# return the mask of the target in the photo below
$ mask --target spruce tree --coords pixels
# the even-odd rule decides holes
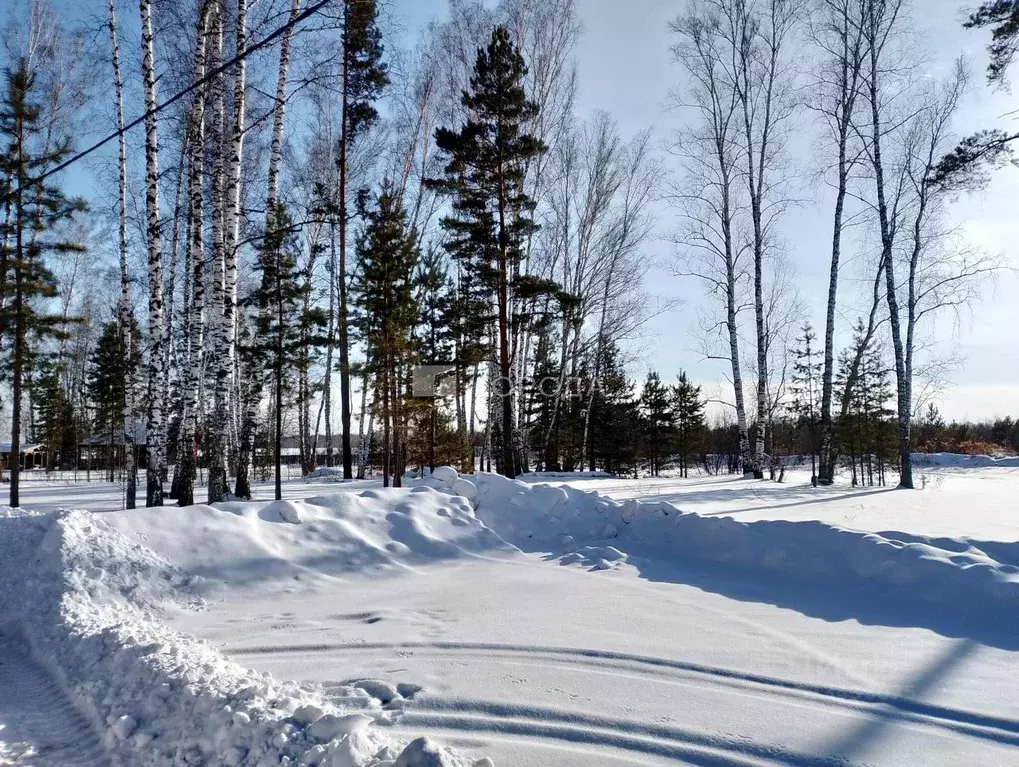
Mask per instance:
[[[684,478],[688,476],[691,455],[700,443],[704,426],[704,403],[701,396],[701,389],[690,381],[685,372],[681,371],[676,384],[672,388],[672,406],[674,411],[680,474]]]
[[[525,238],[537,229],[532,217],[534,202],[523,190],[527,161],[546,150],[539,139],[525,132],[525,126],[538,115],[538,105],[527,98],[523,85],[528,69],[507,28],[496,26],[486,49],[479,49],[469,85],[461,100],[470,117],[459,129],[441,128],[436,131],[436,143],[446,160],[443,179],[433,180],[432,185],[452,198],[452,213],[441,221],[448,236],[446,248],[454,257],[470,263],[469,278],[477,281],[495,307],[493,342],[499,377],[488,382],[500,400],[501,419],[498,425],[501,447],[497,464],[506,476],[515,475],[513,407],[511,385],[512,359],[510,345],[512,294],[514,279],[519,270]]]
[[[275,404],[273,443],[275,471],[275,499],[282,499],[282,466],[281,455],[283,438],[282,427],[285,394],[289,392],[296,361],[301,359],[304,347],[325,343],[321,331],[327,321],[319,309],[304,310],[304,295],[309,288],[298,265],[299,247],[291,217],[281,204],[269,218],[270,224],[259,244],[256,266],[261,281],[248,300],[259,307],[257,327],[250,344],[241,349],[249,364],[269,364]]]
[[[416,302],[420,309],[418,323],[414,333],[416,358],[422,365],[439,365],[449,363],[453,356],[451,322],[452,297],[450,291],[449,277],[438,248],[431,248],[423,255],[416,269],[413,282]],[[442,400],[437,391],[430,398],[417,397],[412,404],[419,404],[418,433],[424,441],[421,464],[427,463],[430,470],[434,470],[437,464],[437,445],[440,435],[441,408]],[[442,423],[444,433],[447,424]]]
[[[340,242],[338,272],[335,276],[338,288],[338,335],[341,395],[342,459],[344,478],[351,479],[353,462],[351,443],[350,377],[348,311],[347,258],[349,156],[356,140],[376,122],[378,114],[373,104],[389,81],[388,70],[382,59],[383,48],[377,22],[377,0],[342,0],[343,28],[341,44],[341,76],[342,92],[338,172],[338,196],[335,213],[339,227]]]
[[[619,360],[619,351],[615,343],[605,340],[600,346],[600,371],[592,401],[589,441],[592,458],[591,467],[600,466],[605,472],[622,474],[634,469],[636,465],[636,446],[639,442],[639,414],[633,394],[633,386]]]
[[[113,481],[113,458],[118,440],[117,433],[121,435],[121,444],[133,446],[133,440],[126,439],[125,413],[127,406],[128,386],[141,364],[141,354],[137,342],[140,336],[137,323],[132,316],[127,333],[121,326],[119,321],[112,321],[104,325],[101,335],[90,355],[87,388],[94,410],[93,419],[94,430],[106,435],[108,454],[107,467],[109,481]],[[131,349],[125,349],[125,339],[131,339]],[[125,460],[125,465],[134,466],[133,462]]]
[[[60,381],[65,370],[52,358],[45,358],[37,361],[31,384],[32,402],[34,413],[32,438],[34,442],[45,444],[51,463],[59,456],[65,462],[68,456],[75,455],[78,443],[78,430],[79,418],[67,391]]]
[[[644,425],[650,476],[659,476],[662,463],[667,454],[671,440],[674,417],[668,389],[662,382],[658,373],[650,370],[643,388],[640,403]]]
[[[409,364],[412,358],[411,332],[418,318],[418,309],[414,297],[413,272],[419,260],[416,232],[408,227],[401,200],[387,182],[371,207],[363,203],[358,206],[366,226],[357,245],[359,269],[352,286],[365,344],[368,369],[374,376],[376,393],[375,402],[380,404],[383,430],[383,485],[388,487],[391,474],[394,486],[400,486],[403,467],[402,458],[405,414],[403,405]]]
[[[19,457],[23,424],[22,411],[25,377],[31,358],[31,344],[47,337],[60,335],[67,318],[46,313],[46,300],[57,295],[56,279],[45,263],[46,256],[80,250],[81,246],[59,239],[59,225],[84,208],[83,202],[67,198],[58,187],[38,178],[64,159],[70,151],[70,139],[51,136],[41,117],[42,112],[33,74],[26,59],[22,59],[7,70],[0,110],[0,140],[4,145],[0,160],[0,273],[0,336],[12,336],[9,344],[10,362],[5,360],[2,369],[10,370],[12,394],[12,428],[10,506],[19,507]]]
[[[796,418],[799,426],[806,430],[810,452],[812,473],[811,478],[812,484],[816,486],[818,480],[817,473],[818,449],[817,430],[821,409],[822,388],[820,384],[823,366],[823,362],[815,342],[817,337],[810,323],[802,325],[793,350],[793,365],[791,387],[792,396],[791,411]]]

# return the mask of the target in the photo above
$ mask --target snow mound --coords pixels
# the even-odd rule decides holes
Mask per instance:
[[[508,541],[525,550],[547,552],[565,564],[580,564],[599,570],[617,569],[623,561],[635,565],[634,556],[662,563],[690,562],[724,566],[726,570],[801,582],[910,602],[931,604],[962,614],[999,615],[1019,608],[1019,543],[990,545],[968,540],[934,539],[889,533],[867,534],[815,522],[765,521],[743,522],[727,517],[707,517],[683,512],[667,502],[616,501],[567,486],[532,485],[491,474],[478,474],[473,478],[477,489],[476,516]]]
[[[541,479],[613,479],[618,478],[617,475],[602,471],[543,471],[541,472],[526,472],[519,475],[518,479],[522,481],[529,481]]]
[[[343,468],[333,467],[328,467],[322,466],[315,469],[308,474],[304,479],[306,480],[329,481],[340,482],[344,481]]]
[[[917,466],[941,468],[1019,468],[1019,457],[1015,456],[1003,457],[996,457],[984,455],[970,455],[951,453],[915,453],[911,456]]]
[[[261,584],[267,581],[310,582],[348,572],[399,570],[426,563],[515,550],[476,517],[468,499],[422,487],[374,489],[360,493],[342,492],[309,498],[303,501],[227,502],[213,506],[197,505],[179,509],[143,509],[103,514],[103,519],[126,537],[143,543],[183,570],[202,577],[207,592],[223,582]]]
[[[116,764],[163,767],[201,764],[256,767],[327,764],[336,767],[392,767],[393,763],[422,764],[420,744],[403,750],[373,724],[393,717],[365,685],[330,687],[328,701],[314,687],[274,681],[270,675],[251,671],[223,657],[209,645],[163,625],[152,607],[169,599],[193,605],[195,582],[175,565],[85,511],[36,513],[0,507],[0,574],[6,587],[0,592],[0,616],[23,636],[35,660],[48,671],[72,704],[89,723]],[[179,521],[185,516],[168,509],[154,509],[149,521]],[[470,763],[440,748],[444,766],[467,767]]]

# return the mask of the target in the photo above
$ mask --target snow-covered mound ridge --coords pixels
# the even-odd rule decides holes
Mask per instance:
[[[492,474],[475,474],[470,480],[477,517],[507,540],[525,550],[553,553],[565,564],[578,563],[600,570],[615,569],[638,555],[666,563],[696,562],[847,591],[866,592],[896,600],[933,604],[961,613],[989,615],[1019,609],[1019,543],[996,544],[993,557],[976,542],[943,538],[931,539],[894,533],[870,534],[814,522],[767,521],[741,522],[726,516],[708,517],[683,512],[669,502],[617,501],[568,486],[533,485]],[[447,481],[447,492],[456,492],[455,485],[469,481],[464,478]]]
[[[101,739],[115,765],[159,766],[198,765],[389,767],[412,765],[466,767],[471,763],[422,738],[402,749],[372,724],[393,716],[363,685],[331,689],[326,700],[312,687],[274,681],[270,676],[245,669],[193,637],[169,630],[147,606],[153,601],[194,603],[193,579],[152,552],[125,537],[88,512],[33,513],[0,507],[0,574],[6,587],[0,592],[0,614],[5,622],[19,630],[39,664],[46,668]]]
[[[913,453],[912,457],[915,464],[922,467],[945,468],[1019,468],[1019,457],[1015,456],[1001,457],[982,455],[969,455],[953,453]]]
[[[538,479],[600,479],[617,478],[617,475],[602,471],[544,471],[540,472],[527,472],[519,475],[519,479],[523,481]]]
[[[309,498],[303,501],[235,502],[179,508],[149,509],[106,513],[102,518],[125,536],[143,543],[189,573],[203,577],[205,590],[214,589],[217,582],[261,584],[269,581],[310,582],[346,573],[396,571],[439,560],[451,560],[516,550],[478,520],[468,500],[423,487],[372,489],[360,493],[342,492]]]
[[[344,481],[343,468],[321,466],[312,471],[304,478],[305,480],[328,481],[340,482]]]

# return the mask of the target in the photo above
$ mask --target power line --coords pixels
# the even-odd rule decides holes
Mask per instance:
[[[32,180],[30,183],[37,183],[67,168],[143,122],[147,118],[160,112],[193,91],[221,74],[249,55],[265,47],[287,31],[316,13],[333,0],[320,0],[255,44],[250,46],[242,53],[235,56],[180,92],[135,119],[120,129]]]

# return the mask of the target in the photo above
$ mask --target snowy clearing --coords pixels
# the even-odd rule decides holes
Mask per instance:
[[[1019,758],[1019,676],[1019,543],[1014,532],[1019,472],[1005,468],[932,470],[925,492],[811,488],[798,473],[785,485],[724,478],[625,480],[617,478],[527,477],[525,482],[441,472],[402,490],[316,480],[286,484],[287,500],[83,515],[6,513],[3,528],[28,574],[19,581],[33,601],[12,600],[21,632],[3,634],[12,658],[26,636],[34,664],[4,686],[44,689],[45,722],[87,723],[113,764],[275,764],[288,755],[295,764],[368,765],[605,765],[1007,765]],[[40,753],[54,731],[0,706],[0,757],[21,764],[76,764],[18,755],[28,742]],[[51,485],[36,496],[46,509],[76,505],[67,488]],[[57,579],[66,598],[55,606]]]

